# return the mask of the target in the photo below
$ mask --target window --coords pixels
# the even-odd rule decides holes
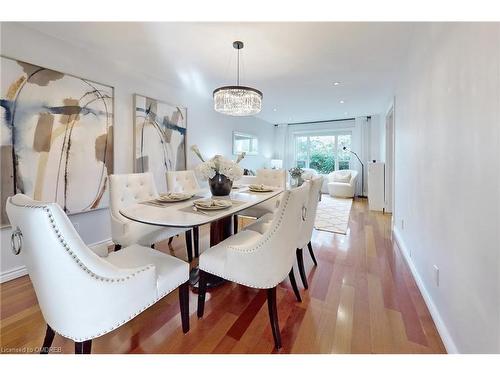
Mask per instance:
[[[348,150],[343,150],[343,147],[346,147],[349,151],[351,148],[351,134],[344,134],[342,135],[338,135],[337,139],[338,145],[338,166],[337,170],[350,169],[350,158],[351,154]]]
[[[343,147],[351,148],[351,134],[332,133],[326,134],[310,134],[304,135],[300,134],[295,136],[295,164],[297,167],[314,169],[321,174],[327,174],[335,170],[349,169],[350,155],[349,151],[344,151]]]
[[[233,154],[239,154],[244,152],[250,155],[258,155],[258,140],[256,136],[237,132],[233,132]]]

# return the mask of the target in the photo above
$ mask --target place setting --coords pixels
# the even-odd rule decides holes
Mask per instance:
[[[192,202],[192,206],[184,207],[180,211],[188,212],[192,212],[210,216],[217,215],[219,211],[228,209],[236,205],[242,204],[244,202],[239,202],[226,199],[208,198],[203,199],[199,199]]]
[[[157,207],[164,207],[174,203],[182,202],[190,199],[194,197],[196,193],[188,192],[171,192],[165,193],[160,194],[157,198],[146,201],[140,203],[142,204],[149,205]]]
[[[270,186],[263,184],[250,184],[248,187],[248,191],[255,193],[264,193],[273,192],[274,190],[274,188]]]

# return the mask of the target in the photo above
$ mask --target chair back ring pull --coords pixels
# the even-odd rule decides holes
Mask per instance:
[[[307,208],[308,207],[304,206],[302,208],[302,220],[305,221],[306,221],[307,215]]]
[[[12,232],[11,237],[11,251],[12,251],[14,255],[18,255],[21,251],[23,243],[22,238],[23,240],[23,236],[21,231],[18,227]]]

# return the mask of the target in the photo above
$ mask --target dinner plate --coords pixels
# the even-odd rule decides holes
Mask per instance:
[[[168,194],[163,194],[159,196],[156,200],[160,202],[179,202],[187,200],[193,197],[195,195],[190,193],[185,193],[181,194],[179,193],[175,193],[175,195],[171,196]]]
[[[250,191],[255,192],[272,192],[273,190],[273,188],[267,186],[261,187],[263,188],[259,188],[251,187],[250,185],[249,189]]]
[[[232,206],[232,202],[227,200],[214,200],[218,202],[223,202],[224,205],[218,205],[206,206],[197,204],[197,202],[204,202],[209,200],[198,200],[193,202],[193,205],[196,206],[197,209],[204,210],[219,210],[228,208]]]

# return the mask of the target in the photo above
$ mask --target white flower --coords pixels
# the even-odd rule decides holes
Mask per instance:
[[[217,173],[225,176],[232,181],[237,180],[243,176],[243,169],[235,162],[231,160],[227,159],[220,155],[216,155],[211,159],[200,164],[195,168],[197,173],[200,178],[207,179],[213,178]]]
[[[219,167],[218,172],[223,175],[224,175],[232,181],[237,180],[243,176],[243,169],[235,162],[231,160],[221,157],[219,157],[218,160]]]
[[[199,177],[203,179],[209,179],[214,177],[216,173],[215,163],[211,160],[202,163],[198,165],[195,169],[196,172]]]
[[[202,156],[197,145],[193,145],[192,144],[191,149],[198,157],[202,162],[206,162],[205,161]]]
[[[238,163],[246,156],[246,152],[243,152],[239,154],[237,158],[236,163]]]

